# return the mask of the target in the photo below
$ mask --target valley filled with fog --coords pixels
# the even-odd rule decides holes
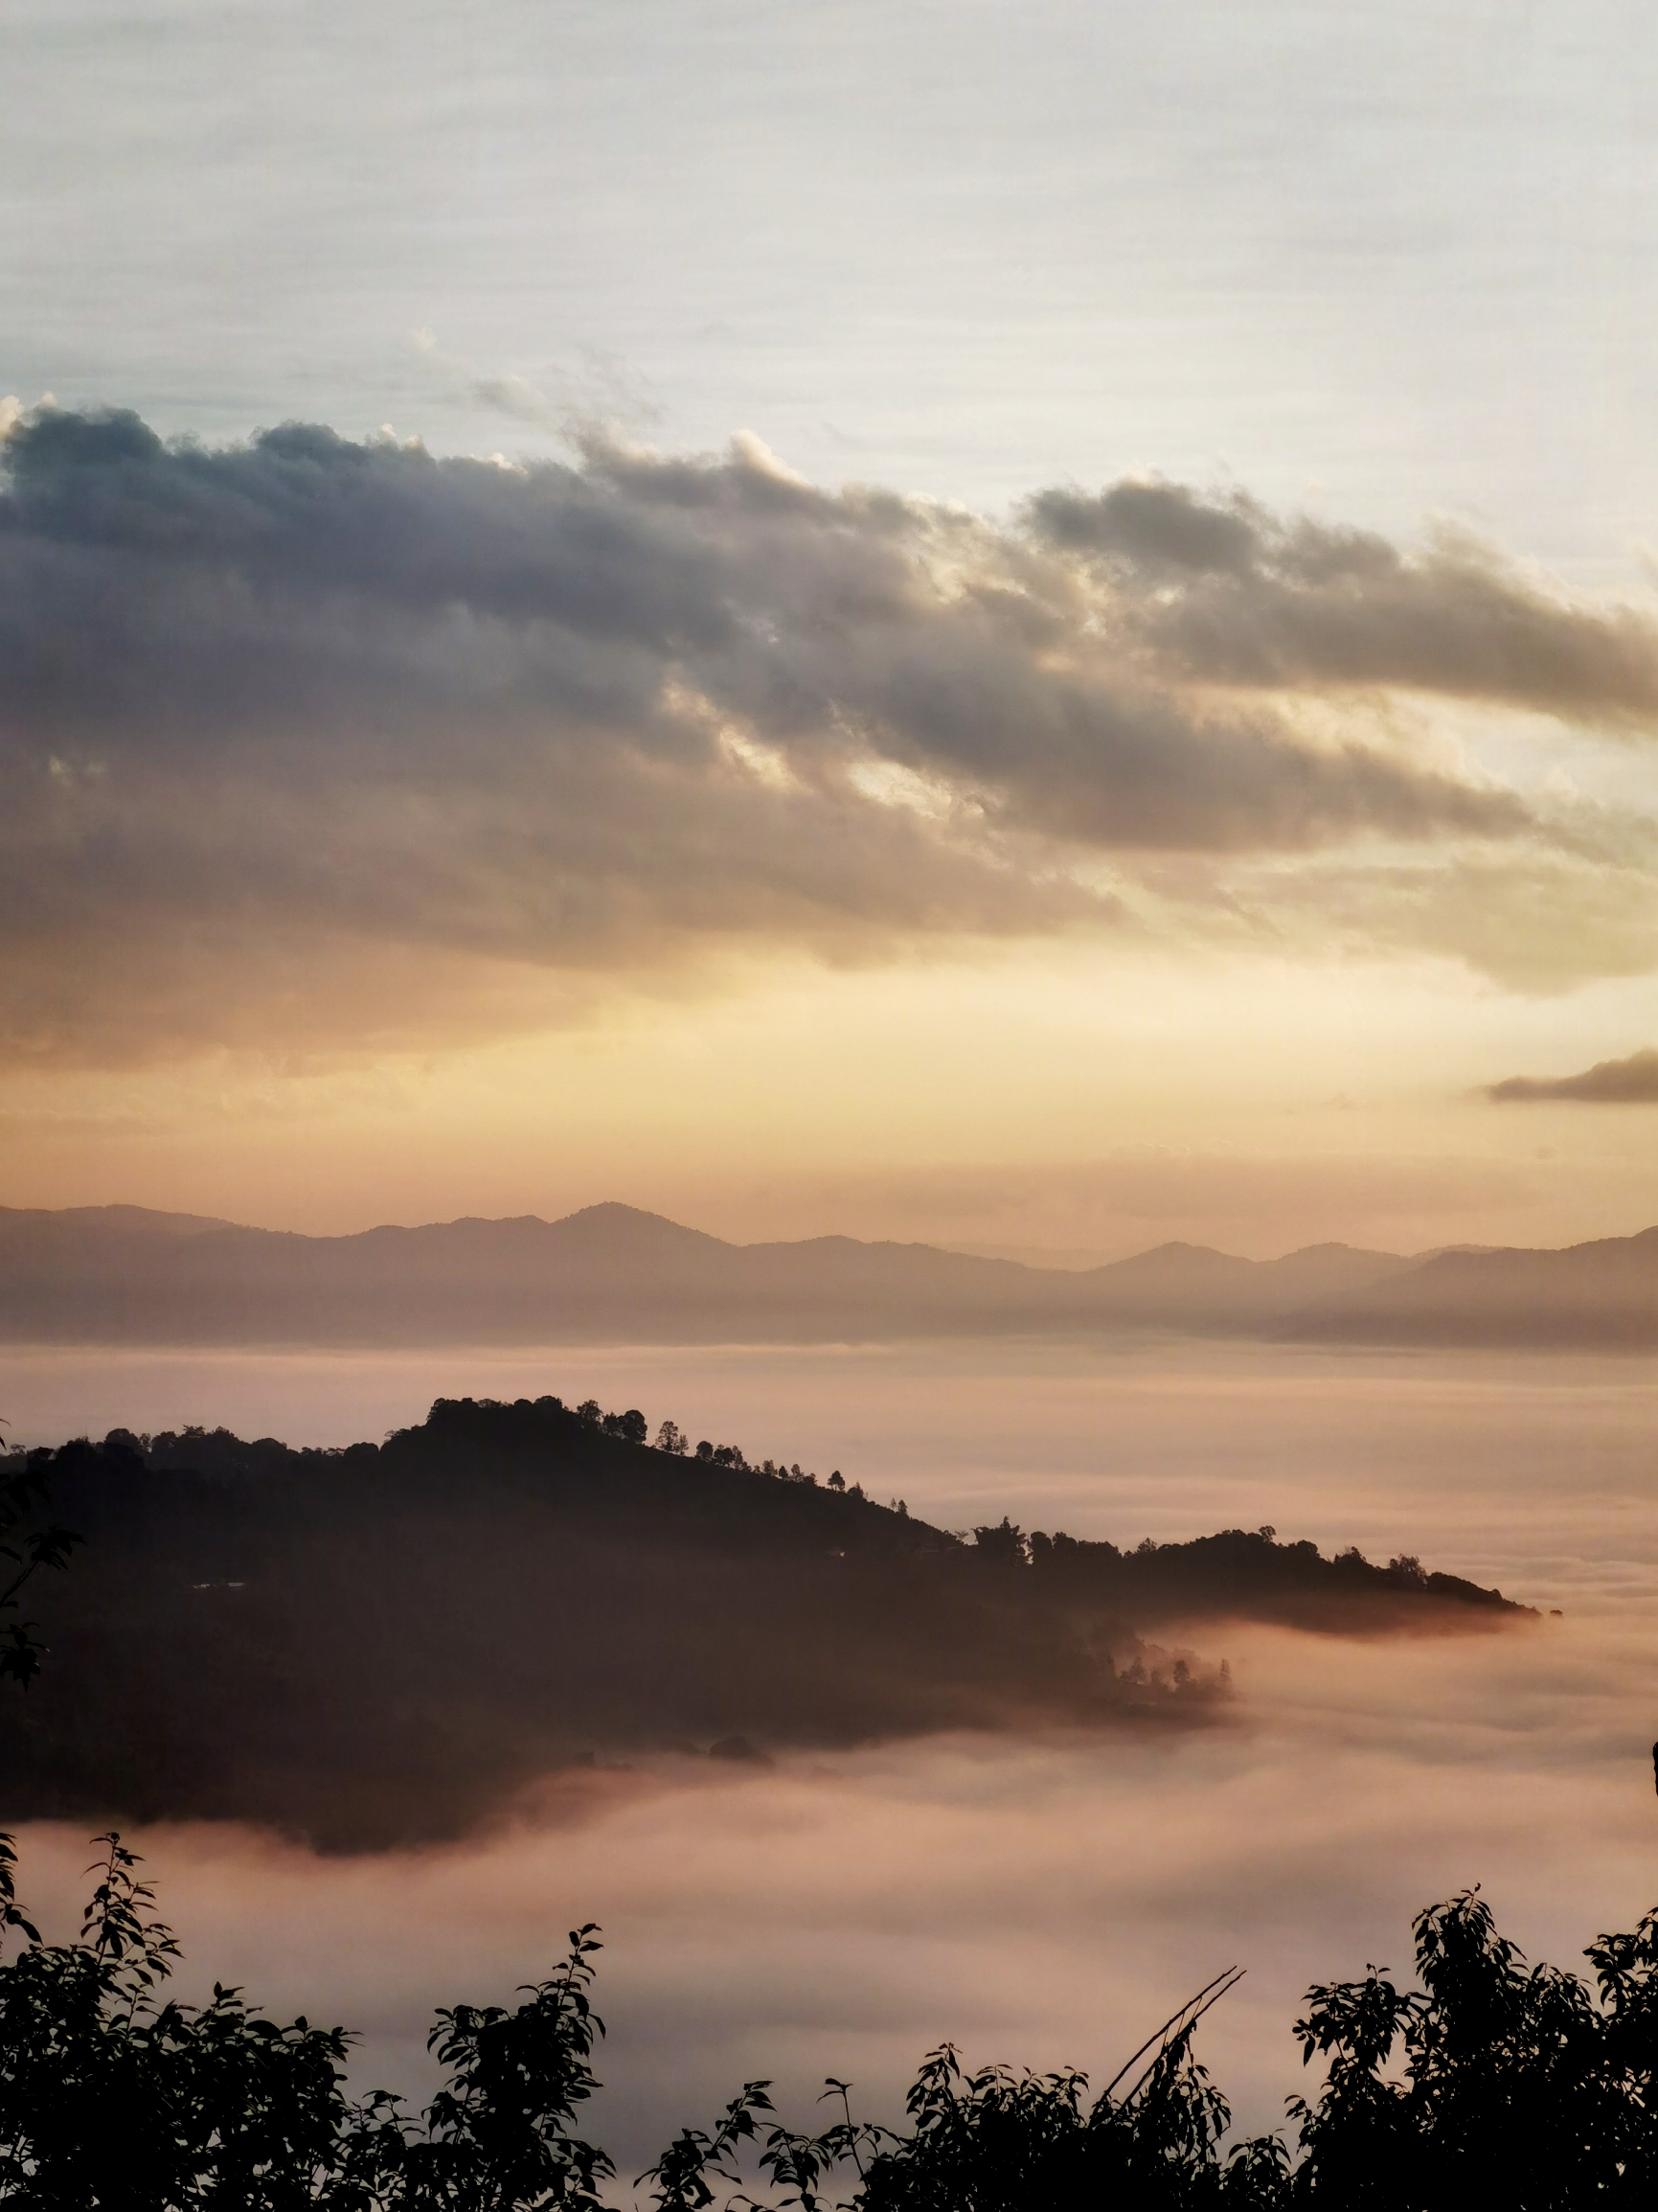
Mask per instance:
[[[1103,2080],[1187,1994],[1236,1959],[1249,1977],[1204,2025],[1199,2047],[1248,2125],[1272,2125],[1303,2080],[1288,2028],[1308,1982],[1407,1962],[1413,1909],[1481,1881],[1508,1934],[1559,1963],[1658,1899],[1658,1813],[1647,1748],[1658,1728],[1658,1541],[1650,1516],[1658,1368],[1640,1358],[1340,1353],[1147,1342],[1105,1350],[1003,1344],[874,1350],[567,1350],[362,1355],[0,1354],[0,1402],[20,1440],[199,1423],[304,1443],[344,1443],[419,1419],[435,1395],[596,1397],[712,1438],[830,1470],[948,1527],[1000,1517],[1128,1544],[1261,1524],[1383,1560],[1402,1550],[1540,1608],[1536,1622],[1448,1636],[1343,1639],[1206,1622],[1204,1650],[1230,1659],[1240,1696],[1215,1724],[1183,1733],[956,1736],[831,1754],[776,1752],[771,1766],[664,1757],[556,1778],[482,1839],[428,1851],[329,1858],[228,1826],[157,1827],[138,1839],[186,1947],[188,1991],[241,1981],[274,2013],[343,2018],[364,2032],[354,2071],[362,2082],[423,2088],[429,2010],[462,1996],[496,2002],[550,1966],[570,1925],[602,1922],[602,2137],[641,2165],[679,2124],[705,2121],[743,2079],[771,2074],[801,2113],[826,2072],[854,2079],[866,2109],[888,2118],[920,2053],[949,2036],[973,2059],[1086,2066]],[[75,1827],[43,1825],[22,1835],[25,1894],[65,1934],[86,1851]]]

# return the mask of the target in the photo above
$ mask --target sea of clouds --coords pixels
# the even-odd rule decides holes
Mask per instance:
[[[441,1358],[100,1360],[39,1354],[0,1370],[21,1425],[46,1432],[60,1403],[109,1395],[137,1425],[207,1417],[336,1440],[420,1411],[408,1394],[435,1383],[508,1395],[536,1380],[833,1465],[948,1523],[997,1514],[1128,1540],[1236,1524],[1394,1551],[1501,1584],[1540,1614],[1511,1632],[1359,1643],[1204,1623],[1192,1640],[1230,1658],[1242,1695],[1221,1724],[1170,1737],[954,1738],[734,1767],[686,1759],[550,1782],[503,1830],[454,1849],[330,1860],[236,1829],[159,1828],[138,1838],[187,1946],[186,1990],[242,1981],[275,2012],[348,2020],[363,2032],[355,2071],[364,2083],[427,2087],[424,2027],[435,2003],[501,1999],[554,1965],[571,1925],[602,1924],[603,2093],[593,2125],[631,2174],[684,2122],[702,2122],[742,2080],[768,2075],[799,2119],[828,2072],[854,2079],[864,2109],[892,2119],[915,2059],[947,2037],[973,2059],[1082,2064],[1102,2080],[1189,1992],[1236,1960],[1249,1976],[1203,2028],[1202,2049],[1249,2127],[1272,2124],[1303,2080],[1289,2027],[1309,1982],[1407,1964],[1411,1912],[1476,1881],[1528,1952],[1570,1965],[1587,1940],[1658,1901],[1658,1812],[1647,1747],[1658,1729],[1658,1555],[1650,1516],[1653,1369],[1642,1360],[1520,1361],[1147,1346],[1109,1355],[1011,1347],[872,1353],[456,1353]],[[24,1834],[25,1888],[57,1933],[67,1932],[87,1851],[76,1832],[46,1826]]]

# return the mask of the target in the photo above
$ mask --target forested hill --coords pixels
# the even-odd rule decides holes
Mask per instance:
[[[330,1452],[210,1431],[76,1443],[34,1458],[52,1473],[55,1511],[89,1540],[34,1608],[54,1650],[36,1688],[0,1715],[0,1822],[54,1813],[96,1818],[246,1817],[350,1849],[458,1833],[498,1812],[524,1784],[578,1761],[662,1753],[738,1757],[965,1726],[1192,1724],[1213,1715],[1231,1691],[1221,1666],[1147,1641],[1183,1624],[1245,1619],[1359,1633],[1497,1626],[1523,1613],[1495,1594],[1400,1559],[1384,1567],[1249,1531],[1132,1550],[1000,1524],[965,1535],[939,1529],[845,1481],[682,1438],[669,1422],[649,1445],[643,1417],[541,1401],[439,1401],[420,1426]]]

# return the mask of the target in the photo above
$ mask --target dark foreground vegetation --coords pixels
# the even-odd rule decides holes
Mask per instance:
[[[0,1818],[249,1818],[345,1850],[454,1836],[500,1812],[525,1785],[575,1763],[661,1753],[763,1755],[766,1745],[836,1745],[958,1727],[1192,1725],[1214,1716],[1231,1691],[1226,1669],[1181,1648],[1182,1624],[1245,1619],[1352,1633],[1498,1626],[1522,1614],[1494,1593],[1397,1559],[1385,1567],[1256,1530],[1136,1550],[1001,1525],[953,1534],[864,1495],[858,1485],[683,1437],[670,1421],[648,1445],[644,1416],[542,1400],[505,1404],[440,1401],[420,1426],[338,1451],[303,1451],[217,1432],[110,1437],[0,1462],[53,1492],[55,1514],[88,1539],[75,1573],[31,1598],[53,1662],[28,1699],[0,1707]]]
[[[829,2124],[818,2133],[794,2132],[774,2113],[764,2081],[748,2083],[711,2127],[686,2129],[630,2187],[602,2150],[576,2132],[602,2026],[590,2005],[595,1932],[577,1930],[562,1967],[511,2007],[459,2004],[438,2011],[430,2039],[448,2079],[422,2114],[383,2091],[352,2102],[343,2080],[351,2038],[339,2029],[269,2022],[230,1988],[199,2009],[168,2000],[164,1986],[177,1953],[127,1851],[108,1835],[79,1942],[45,1945],[14,1901],[11,1847],[0,1840],[0,1927],[23,1946],[0,1966],[0,2202],[31,2212],[181,2212],[211,2205],[244,2212],[514,2212],[640,2201],[669,2212],[724,2203],[875,2212],[1053,2212],[1100,2204],[1132,2212],[1302,2205],[1438,2212],[1488,2203],[1522,2212],[1650,2204],[1658,2185],[1658,1923],[1589,1946],[1596,1988],[1546,1965],[1529,1969],[1474,1892],[1422,1913],[1415,1927],[1420,1990],[1401,1990],[1382,1973],[1311,1990],[1294,2033],[1317,2072],[1308,2100],[1291,2102],[1294,2144],[1278,2134],[1229,2144],[1230,2111],[1192,2054],[1193,2029],[1235,1976],[1220,1975],[1137,2051],[1098,2096],[1079,2072],[1033,2076],[996,2067],[966,2075],[947,2045],[923,2060],[899,2132],[857,2120],[848,2084],[828,2083]]]

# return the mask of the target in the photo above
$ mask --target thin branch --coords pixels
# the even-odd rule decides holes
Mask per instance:
[[[1231,1989],[1245,1970],[1234,1966],[1224,1970],[1185,2003],[1135,2051],[1102,2093],[1102,2101],[1109,2097],[1122,2080],[1147,2052],[1165,2041],[1170,2034],[1201,2000],[1208,1999],[1202,2006],[1202,2012]],[[1194,2018],[1201,2018],[1201,2010]]]

